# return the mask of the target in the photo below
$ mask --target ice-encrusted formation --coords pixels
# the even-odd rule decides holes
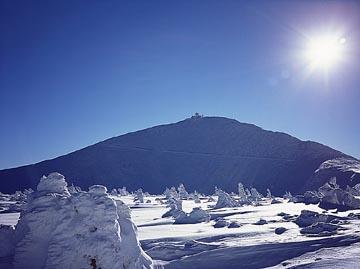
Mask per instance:
[[[204,210],[199,207],[195,207],[190,213],[186,213],[182,211],[176,218],[174,224],[193,224],[202,222],[206,222],[210,220],[210,215]]]
[[[114,188],[113,190],[112,188],[111,195],[116,196],[118,195],[118,193],[116,189]]]
[[[257,188],[251,188],[250,193],[251,191],[251,200],[253,201],[257,201],[261,200],[262,196],[256,189]]]
[[[144,195],[142,190],[141,188],[139,189],[135,192],[134,202],[143,203],[144,203]]]
[[[138,241],[135,226],[131,220],[129,208],[120,201],[115,201],[109,196],[105,187],[100,185],[96,185],[89,188],[89,192],[80,192],[72,195],[68,192],[67,185],[64,177],[57,173],[52,173],[47,177],[43,177],[28,203],[27,207],[22,213],[15,230],[15,242],[14,269],[34,268],[57,269],[63,268],[67,269],[84,268],[132,268],[136,269],[151,268],[152,261],[142,250]]]
[[[118,194],[121,196],[125,196],[129,195],[129,193],[126,188],[127,187],[123,187],[118,189]]]
[[[214,208],[217,209],[227,207],[235,207],[239,206],[239,203],[232,197],[229,194],[222,190],[218,189],[217,191],[218,199],[217,203]]]
[[[266,198],[270,199],[274,198],[273,197],[269,188],[267,190]]]
[[[238,184],[238,188],[239,198],[240,202],[245,203],[247,202],[247,197],[244,186],[240,181]]]
[[[197,203],[201,203],[201,201],[198,193],[197,192],[196,190],[193,195],[194,202]]]
[[[186,187],[182,184],[180,184],[178,188],[178,192],[180,200],[181,199],[188,199],[189,195],[185,188]]]
[[[37,186],[37,190],[38,192],[49,193],[54,193],[66,195],[70,195],[69,191],[68,190],[66,181],[64,176],[56,172],[52,173],[47,176],[43,176],[40,180],[39,184]]]
[[[167,199],[173,198],[177,199],[179,198],[179,194],[177,192],[175,187],[171,187],[170,189],[167,188],[164,193],[164,195],[165,195]]]
[[[321,187],[319,189],[319,193],[321,196],[321,200],[319,206],[325,209],[331,209],[336,208],[339,210],[360,209],[360,199],[354,196],[351,192],[341,189],[336,183],[336,179],[332,179],[327,183],[326,183]]]
[[[182,200],[174,198],[170,198],[168,201],[168,206],[166,207],[170,207],[170,210],[163,214],[162,216],[163,218],[168,217],[173,217],[175,218],[183,212],[182,207]]]

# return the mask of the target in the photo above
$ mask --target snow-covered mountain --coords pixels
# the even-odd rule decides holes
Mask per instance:
[[[268,131],[251,124],[241,123],[235,120],[221,117],[193,117],[176,123],[158,126],[112,138],[63,156],[31,165],[0,171],[0,192],[10,192],[35,186],[41,176],[56,171],[66,175],[69,181],[84,188],[96,184],[103,184],[110,188],[125,186],[131,190],[142,188],[146,191],[160,193],[168,186],[184,184],[191,190],[209,193],[217,186],[229,191],[234,189],[239,181],[247,185],[256,187],[260,192],[265,192],[268,187],[276,194],[282,194],[286,191],[298,193],[310,188],[318,188],[331,177],[336,176],[340,185],[353,185],[360,182],[359,160],[316,142],[303,141],[284,133]]]

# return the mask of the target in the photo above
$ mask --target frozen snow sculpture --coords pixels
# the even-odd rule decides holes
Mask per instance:
[[[291,193],[289,192],[285,192],[285,194],[283,196],[284,199],[288,199],[291,203],[293,197]]]
[[[14,269],[42,268],[47,269],[75,269],[82,268],[86,269],[101,268],[131,268],[136,269],[151,268],[152,261],[142,250],[138,241],[135,226],[131,220],[129,208],[120,201],[115,201],[108,195],[106,187],[100,185],[96,185],[89,188],[89,192],[82,192],[70,195],[67,188],[67,184],[63,176],[57,173],[53,173],[46,177],[42,178],[37,188],[38,191],[32,194],[27,207],[22,213],[15,230],[15,242]]]
[[[193,224],[197,223],[206,222],[210,220],[210,215],[204,210],[199,207],[195,207],[190,213],[186,213],[182,211],[176,218],[174,224]]]
[[[243,185],[240,181],[238,184],[239,199],[241,203],[246,203],[247,201],[247,196]]]
[[[350,192],[341,189],[336,183],[336,179],[332,178],[329,182],[324,184],[323,186],[319,188],[319,193],[321,197],[321,200],[319,205],[321,208],[328,209],[348,210],[353,209],[360,209],[360,199],[356,197]]]
[[[68,192],[67,184],[65,180],[64,176],[56,172],[50,174],[46,177],[47,176],[43,176],[40,180],[39,184],[37,186],[37,191],[44,194],[49,193],[55,193],[65,195],[70,195],[69,190]]]
[[[189,195],[185,188],[186,187],[182,184],[180,184],[178,188],[178,192],[180,199],[188,199]]]
[[[111,195],[117,196],[118,194],[117,190],[114,188],[113,190],[112,188]]]
[[[166,197],[166,199],[175,198],[175,199],[179,198],[179,196],[175,188],[176,187],[171,187],[170,189],[166,188],[165,192],[164,190],[164,194]]]
[[[232,197],[227,193],[219,189],[218,189],[217,193],[218,197],[218,199],[217,203],[214,208],[217,209],[227,207],[235,207],[239,206],[238,202]]]
[[[199,194],[195,191],[193,195],[194,202],[197,203],[201,203],[201,201],[199,197]]]
[[[77,190],[73,183],[69,186],[68,185],[68,190],[70,194],[74,194],[77,193]]]
[[[270,199],[274,198],[273,197],[269,188],[267,190],[266,198]]]
[[[135,192],[134,202],[144,203],[144,195],[142,190],[141,188],[139,189]]]
[[[247,188],[246,187],[245,191],[247,199],[251,199],[251,193],[249,189]]]
[[[250,192],[251,194],[251,198],[253,201],[257,201],[261,200],[262,196],[255,188],[251,188]]]
[[[281,200],[274,198],[271,200],[271,204],[280,204],[283,202]]]
[[[171,209],[162,215],[163,218],[168,217],[172,217],[176,218],[179,214],[183,212],[182,207],[182,200],[174,198],[170,198],[168,201],[168,203],[167,207],[171,207],[169,208]]]
[[[118,194],[121,196],[125,196],[129,195],[129,193],[126,188],[127,187],[123,187],[118,189]]]

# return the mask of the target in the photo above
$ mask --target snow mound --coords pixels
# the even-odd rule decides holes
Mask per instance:
[[[181,212],[177,217],[175,220],[174,224],[193,224],[197,223],[206,222],[210,220],[210,215],[204,210],[199,207],[195,207],[190,213]]]
[[[14,269],[33,268],[57,269],[63,268],[67,269],[84,268],[131,268],[136,269],[151,268],[152,260],[143,252],[138,241],[136,228],[130,217],[130,210],[123,202],[113,200],[107,193],[106,186],[96,185],[89,188],[89,192],[80,192],[73,195],[69,194],[64,176],[57,173],[52,173],[47,177],[43,177],[40,181],[37,190],[29,201],[27,208],[23,211],[15,230],[15,242]]]
[[[89,193],[90,193],[94,195],[98,195],[100,196],[107,195],[107,188],[105,186],[101,185],[94,185],[90,187],[89,188]]]
[[[37,191],[39,192],[50,193],[54,193],[70,195],[67,187],[67,183],[64,176],[56,172],[53,173],[49,174],[47,177],[45,176],[42,177],[37,187]]]

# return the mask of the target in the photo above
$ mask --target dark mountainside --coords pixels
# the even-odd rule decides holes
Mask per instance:
[[[151,193],[161,193],[167,187],[184,183],[187,189],[208,193],[212,193],[215,185],[228,191],[236,191],[239,180],[247,186],[253,186],[264,192],[269,186],[274,194],[282,194],[286,191],[298,193],[310,188],[319,187],[331,177],[333,173],[314,173],[324,161],[341,157],[357,161],[357,160],[331,148],[315,142],[303,141],[283,133],[267,131],[251,124],[241,123],[235,120],[219,117],[195,117],[172,124],[162,125],[112,138],[66,155],[39,163],[0,171],[0,192],[12,192],[30,187],[34,189],[40,177],[54,171],[64,174],[68,181],[84,188],[94,184],[104,184],[109,188],[126,186],[130,190],[141,188]],[[360,183],[359,174],[349,173],[340,173],[336,170],[336,175],[341,185]]]

